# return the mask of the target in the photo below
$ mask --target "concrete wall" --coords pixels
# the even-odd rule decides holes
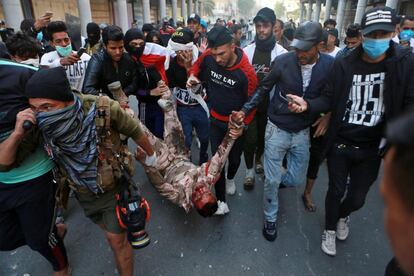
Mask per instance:
[[[32,1],[32,5],[35,19],[43,15],[46,11],[50,11],[54,13],[52,20],[65,20],[65,13],[67,13],[77,17],[79,16],[77,5],[77,0],[35,0],[37,1]]]

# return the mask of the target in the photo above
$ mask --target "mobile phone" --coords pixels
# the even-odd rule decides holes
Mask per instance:
[[[82,47],[77,51],[77,56],[80,58],[85,52],[86,54],[86,49]]]
[[[301,105],[295,101],[292,97],[288,96],[286,96],[287,99],[289,103],[299,105]]]

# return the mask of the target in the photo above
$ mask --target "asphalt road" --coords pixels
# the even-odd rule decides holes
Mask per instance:
[[[337,242],[337,257],[329,257],[320,250],[321,237],[324,223],[324,199],[327,188],[327,172],[325,164],[321,167],[320,175],[315,185],[313,195],[318,208],[316,213],[305,212],[300,196],[304,187],[284,189],[280,191],[280,205],[278,224],[279,236],[275,242],[268,242],[262,236],[262,204],[263,178],[258,178],[254,191],[245,192],[242,187],[245,167],[243,162],[236,177],[237,194],[228,198],[230,213],[223,217],[202,218],[195,211],[187,214],[180,208],[172,204],[160,196],[151,185],[140,167],[135,178],[141,183],[144,195],[150,203],[152,210],[152,217],[147,229],[151,239],[151,246],[135,252],[135,275],[176,275],[180,276],[207,275],[219,276],[226,275],[383,275],[384,269],[392,255],[383,226],[383,203],[379,193],[379,182],[375,183],[370,191],[365,205],[362,209],[351,216],[350,236],[346,242]],[[117,275],[112,254],[100,229],[85,217],[76,200],[72,199],[66,214],[68,233],[65,240],[70,262],[73,268],[72,275]],[[11,252],[0,252],[0,276],[25,275],[37,276],[52,275],[51,266],[39,255],[26,246]]]

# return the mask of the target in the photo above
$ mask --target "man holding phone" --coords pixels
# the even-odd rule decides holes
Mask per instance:
[[[66,24],[61,21],[53,21],[47,25],[47,31],[50,36],[50,43],[56,50],[43,55],[41,59],[40,66],[43,67],[52,68],[62,66],[66,69],[66,75],[72,87],[73,88],[81,92],[88,63],[91,57],[86,53],[84,48],[80,48],[78,52],[72,51],[71,39],[68,33]]]
[[[304,114],[296,114],[290,110],[297,100],[292,94],[309,101],[319,98],[325,86],[327,75],[334,61],[332,57],[318,52],[318,46],[322,37],[322,29],[318,22],[306,22],[298,27],[291,45],[296,50],[276,57],[270,72],[260,83],[252,98],[242,107],[241,111],[235,112],[240,116],[234,116],[235,120],[242,121],[261,101],[275,86],[275,92],[269,103],[268,112],[268,120],[265,132],[264,172],[265,176],[263,205],[264,211],[264,222],[263,235],[269,241],[274,241],[277,236],[276,224],[278,208],[278,188],[281,183],[287,186],[297,186],[305,183],[310,153],[310,127],[316,120],[321,111],[311,110]],[[287,171],[283,173],[282,161],[287,155]]]

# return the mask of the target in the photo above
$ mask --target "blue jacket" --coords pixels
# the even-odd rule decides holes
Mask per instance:
[[[286,94],[292,94],[304,97],[306,101],[310,102],[320,96],[325,87],[328,76],[334,61],[332,57],[321,53],[319,58],[312,70],[311,80],[307,89],[303,92],[303,86],[301,69],[295,52],[289,52],[275,58],[270,73],[262,80],[257,89],[249,101],[243,106],[242,111],[248,114],[262,99],[275,85],[275,92],[270,100],[268,111],[269,120],[278,127],[290,133],[296,133],[312,125],[322,110],[315,108],[306,112],[298,114],[290,112],[288,108],[288,102],[284,98]]]

